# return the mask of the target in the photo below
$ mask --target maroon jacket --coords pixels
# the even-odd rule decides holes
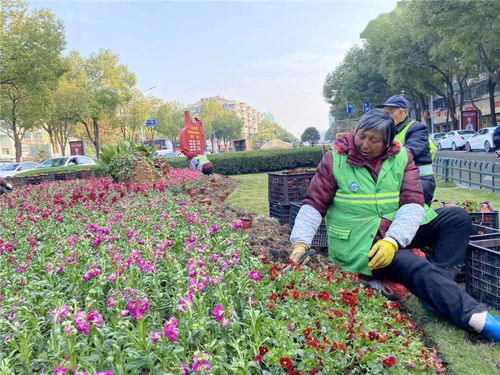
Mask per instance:
[[[328,151],[318,165],[316,173],[309,186],[304,203],[312,206],[324,216],[331,204],[337,190],[337,186],[333,176],[333,169],[332,152]],[[354,145],[354,133],[349,133],[342,136],[333,144],[333,148],[340,154],[347,154],[347,162],[354,166],[367,168],[375,182],[382,167],[382,162],[390,156],[396,155],[402,146],[397,142],[393,142],[389,148],[376,162],[374,168],[371,163],[358,154]],[[405,169],[404,174],[403,181],[400,192],[400,206],[411,203],[416,203],[424,206],[424,197],[422,188],[419,177],[419,171],[413,162],[413,158],[410,152],[406,150],[408,154],[408,163]],[[379,230],[381,236],[383,236],[392,222],[383,218]]]

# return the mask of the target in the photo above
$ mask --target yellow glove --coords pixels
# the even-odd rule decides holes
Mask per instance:
[[[382,268],[388,266],[392,261],[398,249],[396,241],[392,239],[383,239],[376,242],[372,247],[368,255],[371,259],[367,267],[371,270]]]
[[[295,243],[293,244],[292,245],[292,253],[290,257],[290,258],[295,264],[299,264],[299,261],[302,256],[307,252],[308,248],[307,244],[301,243]],[[309,260],[309,257],[307,257],[302,264],[306,264]]]

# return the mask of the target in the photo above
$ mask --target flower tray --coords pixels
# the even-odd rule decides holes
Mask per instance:
[[[476,224],[496,229],[500,228],[499,227],[499,216],[498,211],[490,202],[486,201],[486,202],[479,202],[480,209],[475,212],[469,212],[473,223]],[[460,204],[450,203],[446,202],[441,202],[442,207],[456,206],[463,206]],[[463,208],[467,210],[467,206]]]

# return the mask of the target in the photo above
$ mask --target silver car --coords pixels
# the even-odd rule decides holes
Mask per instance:
[[[56,167],[70,166],[83,165],[96,165],[95,161],[91,158],[86,156],[78,155],[73,155],[69,156],[61,157],[56,157],[47,159],[40,164],[39,168]]]
[[[23,162],[19,163],[13,163],[7,164],[1,167],[0,168],[0,177],[9,177],[28,170],[35,169],[39,167],[39,163],[35,162]]]

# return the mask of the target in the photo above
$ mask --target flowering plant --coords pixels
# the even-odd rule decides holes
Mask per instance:
[[[250,256],[247,237],[241,232],[241,222],[225,222],[215,218],[213,206],[195,205],[183,195],[170,193],[173,185],[196,179],[189,171],[174,171],[175,176],[167,182],[141,185],[119,185],[107,179],[79,180],[28,186],[0,200],[0,354],[0,368],[15,373],[98,374],[142,373],[175,374],[283,373],[294,374],[327,374],[345,371],[352,373],[383,373],[390,369],[399,373],[434,373],[442,369],[434,352],[426,348],[412,322],[390,302],[371,290],[355,287],[352,275],[326,264],[317,271],[296,269],[283,274],[284,264],[275,264]]]

